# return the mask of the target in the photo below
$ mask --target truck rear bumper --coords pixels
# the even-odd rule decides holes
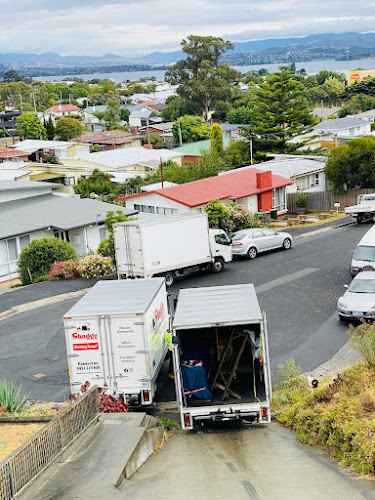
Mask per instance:
[[[193,429],[194,422],[205,421],[219,422],[226,421],[245,420],[249,422],[260,423],[268,423],[271,421],[269,403],[265,401],[261,403],[238,404],[230,406],[225,405],[215,406],[209,406],[189,408],[182,408],[182,428],[187,429]]]

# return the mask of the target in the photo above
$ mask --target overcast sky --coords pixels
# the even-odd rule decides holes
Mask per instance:
[[[178,49],[181,39],[191,34],[222,36],[233,41],[250,40],[276,37],[301,36],[318,33],[355,31],[360,32],[375,31],[375,0],[191,0],[0,0],[0,52],[57,52],[63,55],[102,55],[108,52],[122,56],[141,55],[155,50],[168,51]]]

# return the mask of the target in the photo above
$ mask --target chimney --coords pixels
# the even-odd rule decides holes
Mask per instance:
[[[260,172],[256,174],[257,184],[257,188],[259,189],[263,189],[267,187],[271,187],[272,185],[272,173],[271,171],[268,171],[264,172]]]

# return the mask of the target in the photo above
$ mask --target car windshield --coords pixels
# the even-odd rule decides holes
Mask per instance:
[[[239,231],[232,235],[232,241],[235,241],[243,239],[245,237],[249,234],[249,232],[243,231]]]
[[[349,292],[356,293],[375,293],[375,280],[354,279],[350,285],[348,289]]]
[[[354,254],[354,259],[358,260],[371,261],[375,261],[375,247],[369,246],[358,246]]]

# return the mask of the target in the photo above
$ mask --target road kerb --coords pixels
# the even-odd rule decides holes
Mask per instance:
[[[78,297],[88,292],[92,288],[87,288],[80,290],[76,291],[58,295],[51,297],[41,299],[31,302],[26,303],[9,309],[0,313],[0,320],[28,311],[52,304],[60,302],[66,300]]]

